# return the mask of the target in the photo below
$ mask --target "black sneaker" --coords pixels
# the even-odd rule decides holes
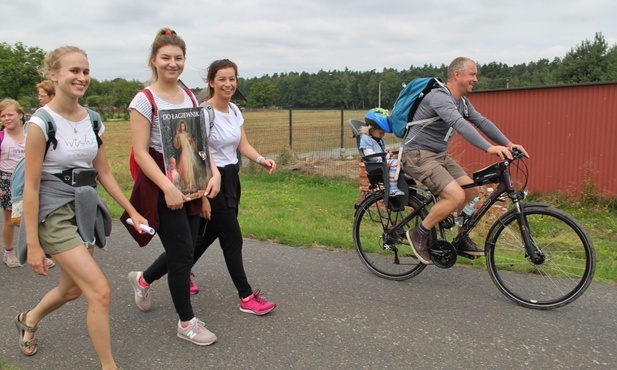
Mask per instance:
[[[480,248],[467,236],[465,236],[461,241],[457,247],[457,252],[458,252],[473,256],[483,256],[484,254],[484,250]]]
[[[408,230],[406,234],[409,241],[412,247],[413,252],[420,261],[424,264],[431,264],[430,255],[428,251],[428,242],[429,234],[423,235],[417,226],[413,230]]]

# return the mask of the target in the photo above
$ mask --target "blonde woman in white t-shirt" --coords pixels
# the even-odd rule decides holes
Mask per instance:
[[[147,220],[138,213],[125,196],[110,170],[101,137],[106,129],[101,122],[98,133],[94,132],[88,111],[77,101],[83,96],[90,83],[90,69],[86,52],[74,46],[63,46],[48,53],[43,63],[43,72],[54,84],[56,95],[44,108],[52,117],[55,124],[57,145],[48,149],[46,145],[48,138],[45,122],[34,116],[25,124],[26,148],[23,201],[24,209],[21,222],[25,232],[28,265],[39,275],[48,276],[45,255],[50,253],[61,269],[58,285],[48,292],[33,309],[19,313],[15,319],[19,334],[20,349],[24,355],[31,356],[37,353],[37,340],[34,336],[40,322],[49,314],[83,294],[88,304],[86,320],[88,331],[102,369],[117,369],[111,350],[109,314],[111,292],[107,279],[93,257],[93,246],[104,247],[105,239],[111,221],[107,209],[98,196],[95,186],[99,182],[117,203],[130,214],[136,224],[147,224]],[[78,194],[97,199],[93,213],[98,216],[85,219],[92,202],[82,202]],[[67,363],[62,363],[63,367],[73,367]]]

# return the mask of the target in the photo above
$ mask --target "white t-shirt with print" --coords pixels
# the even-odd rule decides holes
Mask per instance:
[[[56,129],[55,136],[57,143],[56,150],[50,145],[43,163],[43,171],[49,173],[59,173],[66,170],[74,168],[90,168],[93,160],[96,156],[98,152],[98,145],[89,114],[82,120],[78,122],[72,122],[57,114],[47,106],[42,107],[50,114],[54,121]],[[32,116],[28,122],[24,125],[24,134],[27,136],[30,124],[36,125],[44,132],[46,142],[48,140],[47,123],[38,117]],[[101,121],[99,131],[99,136],[102,136],[105,130],[104,124]]]
[[[138,92],[129,105],[129,112],[134,109],[144,116],[151,124],[150,133],[150,138],[149,147],[150,147],[161,153],[163,152],[158,116],[153,117],[153,108],[150,102],[144,93]],[[173,104],[164,100],[155,94],[153,90],[148,87],[147,89],[151,91],[158,110],[163,110],[185,108],[191,108],[194,106],[192,98],[182,88],[184,100],[181,104]]]
[[[238,108],[231,102],[228,113],[221,112],[215,109],[215,118],[208,139],[208,145],[210,153],[217,167],[223,167],[230,164],[234,164],[238,163],[237,150],[241,137],[241,127],[244,122],[243,116]]]
[[[0,171],[8,173],[12,173],[15,167],[20,160],[24,157],[25,147],[25,141],[19,142],[15,140],[5,131],[4,133],[4,137],[0,146]]]

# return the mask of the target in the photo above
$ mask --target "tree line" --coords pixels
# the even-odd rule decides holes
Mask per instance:
[[[243,105],[260,108],[266,107],[325,108],[366,109],[379,105],[391,109],[404,84],[416,77],[436,76],[446,79],[447,65],[436,66],[426,64],[420,67],[411,65],[408,69],[400,70],[389,68],[360,72],[347,69],[327,71],[321,70],[316,73],[300,72],[280,73],[251,78],[239,78],[238,88],[247,98]],[[498,62],[478,63],[479,80],[475,90],[483,90],[613,81],[617,80],[617,45],[609,45],[602,33],[596,33],[593,40],[585,40],[571,49],[563,58],[545,59],[510,66]],[[13,45],[0,42],[0,97],[8,97],[18,100],[26,109],[38,106],[34,85],[42,80],[38,72],[45,54],[42,49],[17,43]],[[104,81],[93,80],[83,99],[83,103],[96,108],[107,118],[125,115],[126,108],[137,91],[144,87],[144,82],[118,78]],[[191,88],[196,94],[202,88]]]

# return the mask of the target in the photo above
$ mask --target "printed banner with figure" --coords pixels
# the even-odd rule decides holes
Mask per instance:
[[[211,171],[205,124],[205,117],[203,108],[184,108],[180,109],[159,110],[159,125],[165,162],[166,175],[182,193],[186,195],[189,200],[195,199],[204,195],[207,183],[211,177]]]

